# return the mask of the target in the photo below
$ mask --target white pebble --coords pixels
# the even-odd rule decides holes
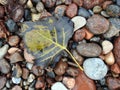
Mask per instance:
[[[29,70],[31,70],[33,66],[33,64],[31,63],[27,63],[26,66]]]
[[[33,81],[35,78],[36,77],[32,74],[30,74],[27,81],[31,83],[32,81],[33,83]]]
[[[21,80],[21,78],[13,77],[12,78],[12,82],[15,84],[20,84]]]
[[[72,22],[74,23],[74,31],[78,30],[78,29],[83,27],[83,25],[84,27],[86,23],[86,19],[85,18],[80,16],[77,16],[72,18]]]

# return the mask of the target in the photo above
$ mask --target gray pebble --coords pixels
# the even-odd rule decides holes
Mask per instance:
[[[33,64],[31,63],[27,63],[26,66],[29,70],[31,70],[33,66]]]
[[[53,84],[51,88],[51,90],[68,90],[61,82],[57,82]]]
[[[120,6],[120,0],[116,0],[116,4]]]
[[[83,68],[86,75],[90,78],[94,80],[99,80],[103,78],[104,78],[107,73],[108,69],[106,65],[105,64],[102,59],[98,58],[89,58],[85,60],[83,64]]]
[[[27,81],[31,83],[32,81],[33,83],[33,81],[35,78],[36,77],[32,74],[30,74],[27,80]]]
[[[81,43],[77,46],[77,50],[80,55],[88,57],[92,57],[99,56],[102,50],[100,46],[98,44],[94,43]]]
[[[13,77],[12,78],[12,82],[15,84],[20,84],[21,80],[21,78]]]
[[[84,18],[89,18],[90,17],[90,13],[85,9],[86,8],[80,7],[78,11],[78,15],[81,16],[86,17]]]

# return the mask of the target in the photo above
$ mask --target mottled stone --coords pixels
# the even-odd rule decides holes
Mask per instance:
[[[120,74],[120,68],[116,62],[115,64],[114,64],[110,67],[111,71],[117,74]]]
[[[0,76],[0,89],[3,90],[1,89],[5,86],[6,82],[6,77]]]

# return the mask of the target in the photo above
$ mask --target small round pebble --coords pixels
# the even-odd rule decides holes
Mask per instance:
[[[31,73],[28,77],[27,81],[31,83],[32,81],[33,83],[33,81],[35,78],[36,77],[32,74]]]
[[[93,12],[96,13],[100,13],[102,11],[102,7],[98,6],[96,6],[93,8]]]
[[[72,22],[74,23],[74,31],[80,29],[78,28],[83,28],[81,27],[85,26],[86,22],[86,19],[84,17],[78,16],[76,16],[72,18]]]
[[[21,80],[21,78],[13,77],[12,78],[12,82],[15,84],[20,84]]]
[[[44,6],[42,2],[38,2],[36,6],[36,8],[38,12],[42,12],[44,10]]]
[[[68,90],[61,82],[57,82],[53,84],[51,88],[51,90]]]
[[[22,90],[22,88],[20,86],[16,85],[11,89],[14,90]]]
[[[19,43],[20,39],[17,35],[14,35],[9,37],[9,41],[8,42],[10,46],[15,46]]]
[[[83,68],[86,75],[90,78],[94,80],[99,80],[103,78],[104,78],[107,73],[108,69],[106,65],[105,64],[102,59],[98,58],[89,58],[85,60],[83,64]]]
[[[94,15],[88,19],[87,22],[86,27],[87,25],[87,27],[90,31],[91,32],[94,34],[102,34],[106,32],[107,30],[108,32],[109,26],[109,21],[107,19],[100,15]]]

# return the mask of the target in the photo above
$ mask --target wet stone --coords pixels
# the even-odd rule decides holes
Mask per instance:
[[[89,58],[85,60],[83,64],[83,68],[86,75],[90,78],[94,80],[99,80],[103,78],[104,78],[107,73],[108,69],[106,65],[103,61],[102,59],[98,58]]]

